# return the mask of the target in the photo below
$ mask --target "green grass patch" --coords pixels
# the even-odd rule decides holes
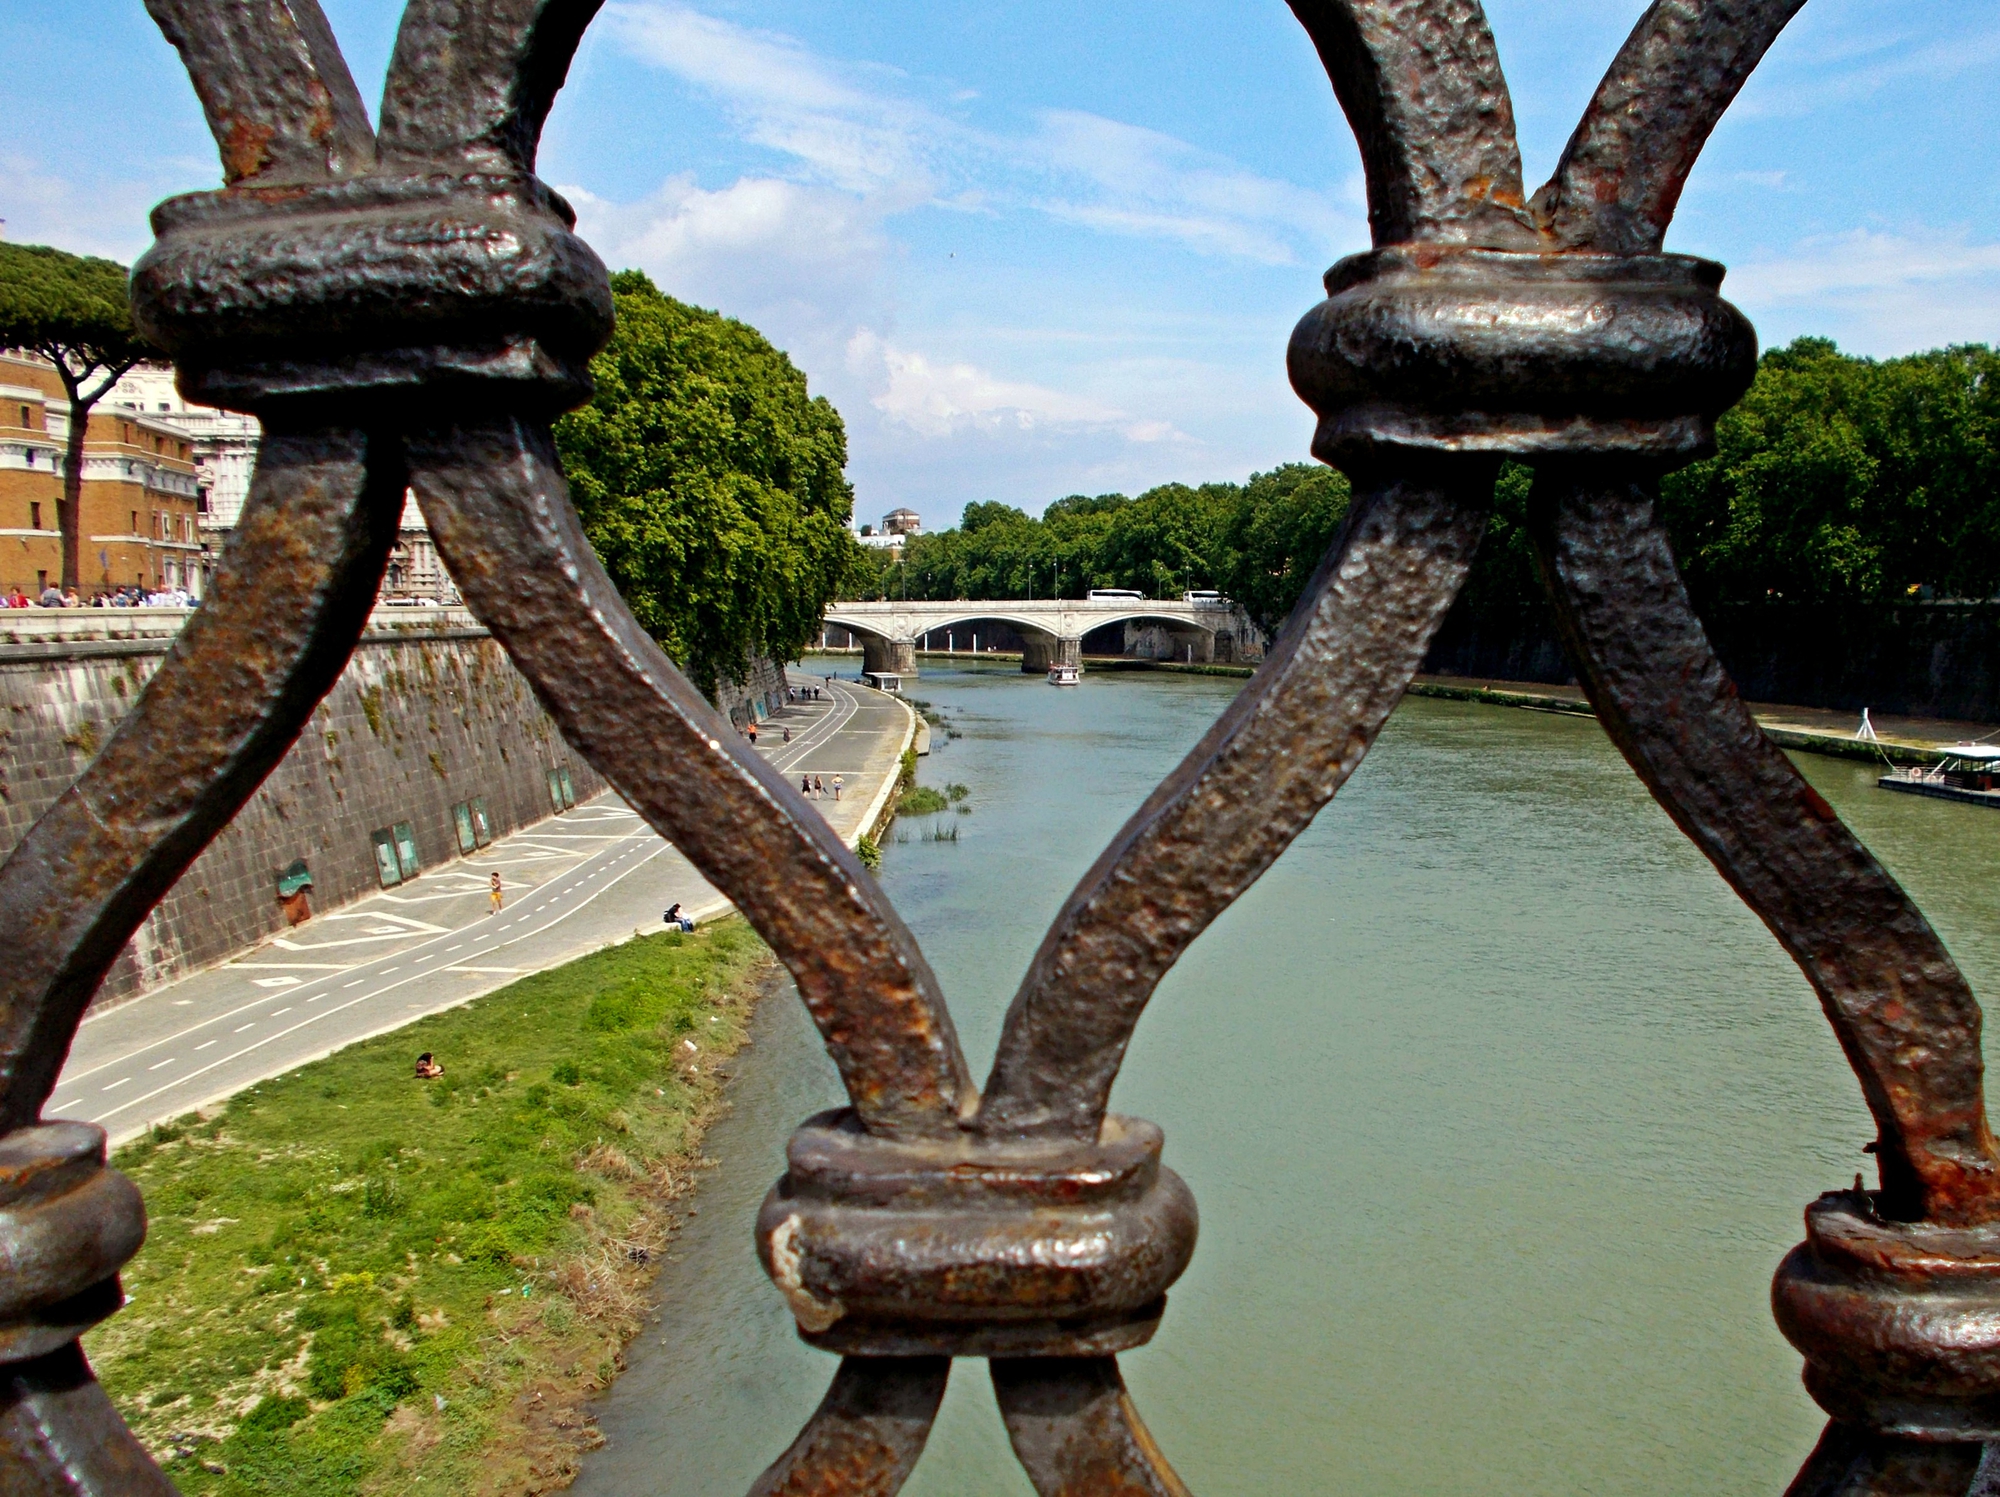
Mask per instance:
[[[931,787],[920,785],[907,790],[902,794],[898,806],[899,815],[922,815],[939,813],[948,809],[951,803],[945,794]]]
[[[214,1117],[184,1119],[118,1151],[115,1161],[143,1190],[151,1222],[147,1244],[124,1276],[130,1304],[85,1340],[105,1389],[189,1497],[334,1497],[371,1492],[528,1493],[562,1485],[595,1437],[580,1406],[616,1373],[694,1163],[695,1149],[771,958],[747,925],[733,918],[689,935],[662,933],[606,950],[239,1093]],[[413,1059],[427,1049],[446,1067],[440,1080],[416,1081]]]

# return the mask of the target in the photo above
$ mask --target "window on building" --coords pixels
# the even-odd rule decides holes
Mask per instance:
[[[27,405],[21,405],[19,409],[20,415],[20,424],[22,428],[27,429],[31,427],[31,408]]]
[[[30,502],[30,509],[31,513],[30,520],[30,528],[37,530],[42,529],[41,506],[40,502]]]
[[[135,536],[140,534],[139,521],[139,511],[130,512],[131,521],[128,533]]]

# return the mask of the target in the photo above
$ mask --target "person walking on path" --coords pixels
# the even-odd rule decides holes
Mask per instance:
[[[836,803],[840,801],[843,784],[843,778],[837,772],[833,778],[833,797]]]
[[[745,731],[752,748],[756,747],[758,736],[758,729],[757,724],[753,718],[747,725]]]
[[[489,895],[490,913],[497,914],[503,909],[502,875],[496,870],[490,876]]]

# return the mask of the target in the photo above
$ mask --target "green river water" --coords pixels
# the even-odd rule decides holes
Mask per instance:
[[[1154,1342],[1121,1360],[1138,1406],[1172,1463],[1200,1497],[1294,1493],[1781,1493],[1821,1426],[1768,1309],[1768,1280],[1816,1193],[1851,1182],[1873,1128],[1812,993],[1772,939],[1657,809],[1592,720],[1412,698],[1338,800],[1162,983],[1127,1059],[1112,1105],[1157,1121],[1202,1210],[1201,1242]],[[1010,667],[928,668],[911,692],[940,706],[962,735],[924,761],[922,781],[971,787],[957,843],[921,841],[924,821],[899,823],[880,875],[943,981],[976,1073],[984,1074],[1007,1002],[1049,919],[1107,840],[1240,686],[1234,680],[1102,672],[1060,692]],[[797,1121],[841,1100],[834,1075],[797,1003],[766,1005],[709,1151],[717,1163],[662,1279],[660,1313],[600,1411],[608,1445],[584,1464],[583,1497],[736,1497],[789,1442],[823,1393],[835,1362],[799,1344],[750,1247],[751,1222]],[[1983,996],[2000,992],[2000,818],[1984,809],[1879,792],[1866,764],[1804,756],[1802,770],[1922,903]],[[935,1497],[1032,1497],[1010,1455],[981,1363],[961,1362],[910,1494]]]

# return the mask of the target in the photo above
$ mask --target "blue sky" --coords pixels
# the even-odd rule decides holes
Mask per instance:
[[[610,265],[644,267],[669,292],[753,322],[790,353],[847,418],[860,519],[906,503],[941,524],[971,500],[998,499],[1035,510],[1060,495],[1228,477],[1305,457],[1312,421],[1284,381],[1283,345],[1330,262],[1367,244],[1357,152],[1306,38],[1280,0],[979,4],[900,0],[610,0],[587,38],[546,134],[540,170],[578,206],[581,228]],[[1963,341],[2000,342],[2000,33],[2000,6],[1956,0],[1810,0],[1722,123],[1691,180],[1667,247],[1717,257],[1732,267],[1724,290],[1752,316],[1766,345],[1813,332],[1877,356]],[[7,237],[131,259],[149,243],[145,210],[165,194],[216,185],[219,170],[191,88],[136,0],[11,0],[0,12],[1,213]],[[1544,179],[1604,66],[1644,7],[1640,0],[1488,0],[1509,77],[1531,185]],[[378,94],[400,7],[394,0],[326,0],[364,97]]]

